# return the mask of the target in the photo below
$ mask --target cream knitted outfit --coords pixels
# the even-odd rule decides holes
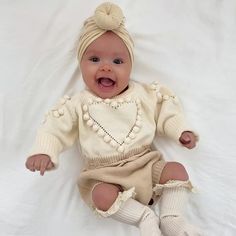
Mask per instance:
[[[146,205],[153,196],[153,192],[160,179],[161,172],[165,165],[165,163],[160,152],[151,150],[151,145],[155,136],[156,132],[160,135],[166,135],[178,142],[182,132],[192,130],[186,123],[182,111],[180,103],[177,98],[170,90],[156,82],[152,84],[148,85],[140,83],[134,81],[130,81],[128,89],[124,92],[116,97],[109,99],[102,99],[97,97],[87,89],[72,97],[64,96],[52,110],[48,112],[43,123],[38,132],[35,143],[29,156],[41,153],[49,156],[54,164],[58,167],[58,154],[77,141],[79,143],[82,157],[84,162],[84,171],[82,172],[78,183],[81,195],[86,203],[104,217],[112,216],[117,219],[120,217],[125,222],[129,222],[127,216],[130,214],[136,216],[132,224],[140,227],[143,236],[150,236],[147,226],[158,220],[155,217],[147,217],[143,224],[139,224],[136,222],[142,222],[143,217],[146,213],[147,208],[140,207],[138,217],[133,210],[122,211],[122,207],[128,200],[133,198],[142,204]],[[93,204],[91,197],[92,190],[96,184],[101,182],[106,182],[120,185],[125,191],[121,193],[113,206],[106,212],[99,211]],[[153,229],[156,235],[160,235],[156,224]],[[161,223],[162,230],[166,231],[163,223],[167,220],[163,219]],[[194,236],[199,234],[188,234],[187,235]],[[153,213],[148,213],[149,216],[153,216]]]
[[[134,81],[130,81],[129,88],[123,93],[111,99],[102,99],[94,95],[87,89],[72,97],[64,96],[52,110],[48,112],[43,123],[38,132],[35,143],[30,154],[47,154],[55,165],[58,165],[58,154],[70,146],[77,140],[80,146],[81,156],[84,162],[85,168],[80,177],[79,185],[83,199],[87,199],[95,184],[99,182],[112,182],[120,185],[126,190],[135,185],[136,199],[147,205],[153,193],[152,166],[155,164],[159,170],[156,174],[156,184],[164,166],[164,162],[159,151],[151,151],[150,147],[157,132],[160,135],[166,135],[178,142],[182,132],[191,129],[186,123],[182,111],[181,105],[177,98],[170,90],[156,82],[149,85],[139,83]],[[148,191],[143,191],[144,186]],[[90,206],[90,198],[87,202]]]
[[[175,95],[167,88],[155,82],[150,85],[142,84],[134,81],[130,81],[129,88],[123,93],[111,99],[102,99],[94,95],[87,89],[72,97],[64,96],[53,109],[46,114],[42,125],[38,131],[36,141],[30,154],[43,153],[49,155],[56,166],[58,165],[58,156],[65,148],[69,147],[77,140],[81,147],[82,156],[86,166],[101,166],[104,161],[106,165],[125,159],[129,156],[134,155],[150,147],[157,131],[159,135],[166,135],[178,142],[182,132],[192,130],[185,121],[180,103]]]

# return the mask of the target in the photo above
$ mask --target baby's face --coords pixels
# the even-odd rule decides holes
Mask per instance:
[[[81,70],[84,82],[91,91],[96,95],[102,98],[111,98],[121,93],[125,90],[128,85],[132,66],[128,49],[122,40],[115,34],[111,32],[107,32],[101,36],[91,43],[88,47],[83,55],[80,65]]]

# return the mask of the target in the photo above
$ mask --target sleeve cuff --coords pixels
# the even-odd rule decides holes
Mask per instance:
[[[186,131],[192,132],[195,136],[198,142],[199,138],[199,136],[189,125],[185,123],[184,119],[181,117],[179,116],[177,117],[172,118],[167,121],[166,122],[164,129],[165,134],[178,143],[180,143],[179,140],[180,137],[183,132]]]
[[[60,141],[50,134],[41,133],[39,132],[37,136],[34,144],[29,154],[29,156],[32,156],[38,154],[44,154],[49,156],[55,167],[58,167],[58,156],[60,152],[61,152],[63,148],[60,142]]]

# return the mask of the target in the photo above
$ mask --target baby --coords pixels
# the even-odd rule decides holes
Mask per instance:
[[[80,35],[78,49],[78,59],[83,79],[86,85],[85,89],[72,97],[64,96],[60,101],[47,115],[42,125],[39,129],[34,145],[26,162],[26,167],[32,171],[38,170],[42,176],[46,171],[58,166],[58,155],[76,141],[79,143],[84,165],[84,169],[80,175],[78,183],[79,190],[85,203],[101,216],[109,217],[122,222],[139,227],[142,236],[156,236],[160,235],[175,236],[199,236],[198,230],[193,226],[187,223],[183,215],[183,209],[187,202],[187,196],[192,188],[187,172],[183,165],[177,162],[166,162],[160,151],[150,148],[156,133],[168,136],[185,147],[191,149],[195,147],[198,137],[185,121],[180,102],[170,90],[156,82],[149,84],[143,84],[129,79],[133,63],[133,42],[124,25],[124,17],[122,11],[117,5],[108,2],[102,4],[97,7],[93,16],[88,18],[85,22]],[[159,204],[159,216],[147,205],[154,201]]]

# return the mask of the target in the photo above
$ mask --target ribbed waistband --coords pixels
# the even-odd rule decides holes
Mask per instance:
[[[98,157],[90,157],[84,156],[82,155],[84,161],[85,169],[94,169],[103,167],[108,166],[117,166],[122,164],[122,163],[134,158],[135,159],[139,156],[141,156],[151,151],[151,150],[150,146],[141,146],[143,147],[133,149],[127,152],[127,153],[110,156]]]

